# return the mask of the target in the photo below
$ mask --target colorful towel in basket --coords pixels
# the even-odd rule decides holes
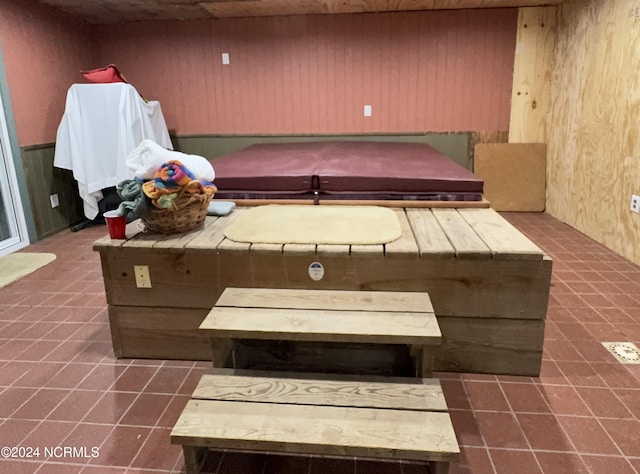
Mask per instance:
[[[183,188],[186,193],[202,193],[213,194],[217,189],[213,183],[197,179],[189,169],[181,162],[177,160],[170,160],[159,167],[155,173],[154,178],[144,183],[142,187],[144,194],[150,198],[156,207],[166,209],[172,207],[173,202]]]

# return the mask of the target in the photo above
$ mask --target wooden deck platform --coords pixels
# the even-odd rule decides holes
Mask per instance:
[[[493,210],[484,208],[395,208],[403,233],[397,241],[384,245],[255,245],[230,241],[224,237],[224,228],[246,209],[237,207],[228,217],[207,217],[204,228],[187,233],[168,236],[139,230],[137,223],[129,224],[127,240],[111,240],[106,236],[94,243],[94,249],[100,253],[109,309],[114,349],[117,357],[207,360],[211,357],[209,341],[197,328],[226,287],[414,291],[429,292],[442,334],[442,343],[435,355],[434,370],[521,375],[539,374],[552,262],[546,254]],[[134,266],[148,266],[151,288],[137,287]],[[297,352],[300,357],[317,349],[300,347]]]

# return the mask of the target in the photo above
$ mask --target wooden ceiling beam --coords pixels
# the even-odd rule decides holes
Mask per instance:
[[[133,21],[172,20],[186,20],[214,18],[250,17],[315,14],[341,14],[356,13],[457,9],[515,7],[529,7],[560,4],[565,0],[211,0],[207,1],[197,0],[40,0],[41,3],[54,7],[93,24]]]
[[[219,1],[202,2],[201,5],[214,16],[218,18],[264,16],[298,15],[303,14],[335,14],[406,11],[485,8],[518,7],[529,7],[545,5],[557,5],[564,0],[235,0],[217,0]]]

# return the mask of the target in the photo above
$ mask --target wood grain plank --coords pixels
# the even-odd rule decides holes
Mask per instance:
[[[492,209],[478,210],[463,209],[459,211],[460,216],[468,223],[482,240],[489,247],[494,259],[507,259],[542,260],[544,253],[542,250],[511,224]]]
[[[377,256],[381,257],[385,255],[385,248],[386,244],[382,245],[350,245],[350,257],[367,257],[369,258]]]
[[[491,258],[491,253],[488,247],[476,233],[473,229],[460,215],[456,209],[433,209],[433,214],[438,223],[441,227],[454,248],[457,258],[480,259],[487,259]]]
[[[406,213],[404,209],[393,209],[401,229],[401,236],[397,239],[389,243],[385,244],[384,248],[385,256],[390,257],[400,256],[404,257],[409,256],[419,256],[419,249]]]
[[[422,379],[422,383],[393,383],[382,381],[371,381],[298,379],[294,373],[287,377],[222,375],[218,374],[203,374],[191,398],[217,400],[296,404],[303,405],[346,406],[372,408],[405,409],[427,411],[447,411],[447,405],[438,379]]]
[[[434,370],[441,371],[457,371],[473,373],[483,373],[538,376],[540,372],[545,324],[544,320],[529,320],[482,318],[454,318],[444,317],[439,319],[444,337],[441,345],[435,353]]]
[[[214,305],[224,289],[230,287],[285,288],[357,291],[364,289],[371,291],[428,292],[437,316],[483,317],[541,319],[546,315],[552,264],[551,260],[452,259],[350,258],[322,258],[325,269],[324,279],[315,282],[309,277],[308,268],[314,256],[265,256],[247,254],[246,258],[238,259],[236,255],[211,249],[205,252],[188,252],[183,256],[152,249],[119,249],[104,255],[105,282],[109,304],[130,306],[165,307],[176,306],[209,309]],[[132,260],[138,265],[148,264],[152,272],[153,287],[143,290],[136,288],[132,270]],[[180,302],[176,303],[175,294],[181,294]]]
[[[195,238],[199,236],[205,228],[204,226],[188,232],[167,235],[165,238],[157,242],[154,246],[154,248],[163,249],[167,249],[173,252],[183,252],[186,245]],[[205,225],[212,225],[217,218],[208,216],[205,220]]]
[[[283,254],[283,244],[272,244],[260,243],[258,244],[251,244],[249,251],[255,254]]]
[[[484,259],[480,260],[463,259],[420,259],[416,262],[406,262],[397,258],[399,265],[391,265],[392,259],[362,259],[363,265],[354,272],[353,280],[358,282],[360,287],[375,290],[423,291],[428,292],[436,314],[440,316],[515,318],[524,319],[544,319],[547,310],[552,263],[549,259],[537,260]],[[355,288],[342,286],[351,289]]]
[[[250,253],[251,244],[249,243],[237,242],[227,238],[226,238],[218,244],[217,249],[221,251],[225,251],[231,253]]]
[[[448,238],[431,211],[427,210],[407,209],[406,214],[416,241],[421,256],[432,258],[451,258],[455,256],[455,251]]]
[[[283,255],[288,256],[312,256],[316,254],[316,244],[285,244],[283,248]]]
[[[106,235],[95,241],[92,245],[92,250],[97,251],[107,251],[113,249],[119,248],[125,242],[122,240],[114,240],[109,237],[109,235]]]
[[[190,400],[187,404],[171,433],[171,443],[193,446],[206,446],[221,449],[241,449],[293,453],[421,460],[436,460],[443,461],[457,458],[459,449],[448,413],[321,406],[314,407],[268,403],[242,403],[230,401]]]
[[[252,339],[370,343],[407,344],[439,344],[441,336],[435,316],[431,313],[395,312],[376,311],[310,310],[220,307],[213,307],[200,326],[200,330],[206,331],[213,337],[224,337]]]
[[[205,374],[250,377],[289,378],[308,380],[323,380],[344,381],[370,383],[388,383],[411,384],[430,384],[434,381],[439,381],[439,379],[427,378],[419,378],[411,376],[377,375],[371,374],[357,373],[309,372],[304,372],[273,370],[266,370],[231,368],[227,367],[225,368],[211,368],[205,371]],[[343,347],[356,347],[357,345],[351,344],[347,344]]]
[[[443,337],[441,345],[435,353],[434,370],[443,371],[521,375],[535,376],[539,374],[544,336],[544,320],[521,320],[513,319],[440,317],[438,321]],[[179,359],[211,361],[211,347],[208,336],[197,328],[209,311],[205,309],[171,308],[161,311],[157,308],[115,307],[109,306],[109,315],[114,346],[117,357],[136,358]],[[355,360],[364,365],[369,359],[355,355],[351,345],[347,352],[336,353],[334,363],[343,363],[342,370],[350,370]],[[313,369],[317,350],[313,349],[306,359],[305,370]],[[389,362],[386,356],[376,361],[375,369]],[[347,367],[344,363],[345,353],[351,356]],[[185,317],[175,318],[178,310]],[[252,375],[264,375],[262,371],[258,374],[254,370]],[[296,348],[296,354],[301,353],[301,348]],[[399,355],[394,355],[392,360],[397,360]]]
[[[119,357],[136,358],[211,360],[211,351],[209,338],[198,329],[199,325],[205,317],[207,311],[202,309],[180,308],[140,308],[124,306],[115,306],[109,305],[109,316],[115,354]]]
[[[229,215],[220,217],[213,221],[209,224],[205,223],[205,228],[193,239],[189,243],[185,245],[185,249],[190,250],[213,250],[225,239],[224,234],[224,229],[240,215],[246,210],[241,208],[236,208]]]
[[[433,308],[428,294],[423,292],[378,291],[317,290],[295,289],[236,288],[226,288],[216,303],[218,307],[228,306],[235,307],[309,309],[381,311],[422,312],[433,313]]]
[[[155,244],[159,242],[167,237],[167,235],[159,233],[152,231],[144,231],[139,233],[132,238],[122,243],[122,248],[138,248],[142,249],[147,248],[153,248]]]
[[[343,245],[338,244],[334,245],[324,244],[318,244],[316,248],[316,254],[320,256],[339,256],[348,257],[350,253],[350,245],[347,244]]]
[[[388,12],[410,10],[459,9],[515,7],[559,4],[563,0],[417,0],[399,1],[377,0],[362,0],[346,2],[342,0],[308,0],[301,2],[293,2],[288,0],[252,1],[241,0],[215,1],[208,0],[200,4],[215,17],[220,18],[294,15],[359,13],[372,12]]]

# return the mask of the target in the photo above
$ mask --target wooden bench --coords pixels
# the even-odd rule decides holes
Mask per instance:
[[[237,341],[241,339],[256,339],[278,341],[300,341],[338,343],[400,344],[410,345],[415,364],[415,376],[430,377],[432,372],[433,354],[441,339],[441,333],[428,294],[423,292],[358,291],[244,288],[226,288],[200,326],[200,330],[207,332],[211,338],[213,367],[236,367],[234,353]]]
[[[247,374],[242,371],[224,370],[203,376],[172,431],[171,442],[183,446],[187,474],[198,473],[203,458],[209,448],[305,455],[370,458],[380,460],[406,460],[430,462],[430,473],[444,474],[448,472],[449,462],[459,459],[459,449],[439,381],[434,379],[390,378],[386,377],[345,379],[341,378],[321,379],[322,375],[269,373],[265,376],[260,373]]]

